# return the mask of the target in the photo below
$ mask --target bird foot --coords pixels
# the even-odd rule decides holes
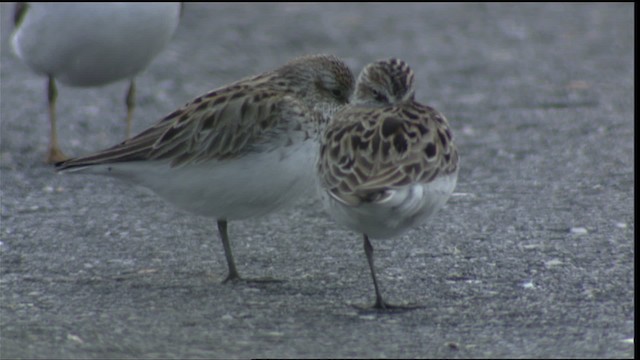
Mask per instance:
[[[60,149],[56,147],[57,148],[50,148],[46,161],[49,164],[54,164],[68,159],[68,158]]]
[[[379,313],[400,313],[422,308],[426,308],[424,305],[408,304],[399,305],[387,303],[383,301],[376,301],[376,303],[372,305],[360,305],[352,304],[352,306],[359,310],[364,312]]]

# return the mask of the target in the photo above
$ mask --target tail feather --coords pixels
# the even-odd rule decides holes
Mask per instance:
[[[155,139],[154,135],[159,130],[155,128],[151,128],[138,135],[131,139],[122,142],[116,145],[101,151],[91,154],[54,163],[56,171],[60,172],[75,168],[84,168],[92,166],[148,160]]]

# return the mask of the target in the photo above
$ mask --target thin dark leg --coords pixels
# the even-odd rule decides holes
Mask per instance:
[[[239,280],[241,279],[237,270],[234,260],[228,237],[227,228],[227,220],[218,220],[217,223],[220,236],[222,241],[229,270],[229,274],[223,282],[225,283],[230,281]]]
[[[382,297],[380,291],[375,272],[373,254],[373,248],[366,234],[363,234],[364,240],[364,248],[367,258],[369,266],[374,285],[376,296],[376,301],[372,308],[377,310],[394,311],[394,312],[411,310],[423,307],[419,305],[393,305],[385,302]]]
[[[57,90],[54,77],[49,75],[47,92],[48,96],[49,115],[50,123],[50,141],[48,153],[46,161],[49,163],[54,163],[68,159],[60,149],[58,142],[56,119],[56,110]]]
[[[131,133],[132,121],[133,112],[135,108],[135,103],[136,89],[135,80],[131,79],[130,83],[125,100],[125,103],[127,108],[126,127],[126,139],[130,138]]]
[[[386,309],[388,305],[384,302],[380,293],[375,271],[373,259],[373,248],[366,234],[363,234],[364,242],[364,248],[367,258],[370,269],[371,275],[373,280],[376,296],[376,301],[373,307],[377,309]]]

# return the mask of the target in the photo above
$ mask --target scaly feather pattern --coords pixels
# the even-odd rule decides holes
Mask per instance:
[[[429,183],[441,175],[447,175],[457,172],[459,159],[446,118],[438,111],[415,101],[412,87],[413,73],[402,70],[407,64],[393,59],[388,67],[395,70],[384,76],[374,69],[365,70],[357,85],[352,105],[337,113],[333,122],[329,125],[323,138],[318,169],[323,186],[337,199],[352,205],[378,200],[386,190],[402,187],[414,183]],[[404,102],[399,93],[408,97]],[[381,89],[374,89],[376,85]]]
[[[346,103],[351,93],[353,78],[349,70],[334,56],[319,55],[300,58],[274,71],[238,81],[200,96],[168,115],[153,126],[134,137],[103,151],[57,164],[58,170],[101,164],[136,161],[167,160],[171,166],[181,166],[215,160],[233,159],[254,151],[266,151],[274,147],[285,146],[293,142],[292,133],[301,131],[303,139],[317,136],[331,113],[335,112],[339,105]]]
[[[415,101],[414,73],[404,61],[397,59],[390,59],[371,63],[362,70],[357,80],[355,92],[350,104],[335,114],[321,139],[320,155],[317,165],[320,193],[326,210],[337,222],[363,234],[365,251],[374,285],[376,297],[374,308],[381,309],[398,308],[383,301],[377,281],[373,261],[373,248],[368,237],[387,238],[398,235],[427,220],[445,203],[455,187],[457,180],[459,157],[446,118],[435,109]]]
[[[353,90],[353,75],[347,66],[337,57],[329,55],[313,55],[295,59],[275,70],[241,80],[199,96],[131,139],[96,153],[57,163],[57,170],[90,173],[117,177],[148,188],[176,206],[195,213],[216,218],[229,269],[227,280],[240,280],[232,254],[227,233],[227,220],[243,219],[270,213],[292,202],[307,192],[314,182],[314,167],[319,145],[318,138],[324,129],[330,116],[341,106],[345,105]]]

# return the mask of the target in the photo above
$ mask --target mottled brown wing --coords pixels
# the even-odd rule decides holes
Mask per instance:
[[[379,194],[388,189],[396,188],[417,182],[427,183],[433,181],[438,175],[452,173],[457,169],[458,157],[447,122],[443,115],[432,108],[415,103],[385,108],[350,108],[337,114],[325,134],[321,148],[322,155],[319,164],[319,171],[322,183],[334,196],[348,203],[354,204],[364,201],[375,201]]]
[[[170,159],[172,166],[176,166],[213,160],[231,159],[263,147],[283,145],[290,128],[296,128],[307,113],[303,105],[294,99],[278,92],[266,91],[255,96],[247,95],[228,97],[225,102],[221,102],[217,105],[210,104],[188,116],[187,121],[180,122],[182,115],[159,136],[152,146],[149,159]]]
[[[169,160],[172,167],[218,159],[228,159],[240,156],[257,148],[282,145],[289,141],[290,130],[301,128],[300,122],[316,117],[300,102],[279,92],[266,90],[249,92],[246,87],[238,85],[209,93],[196,99],[169,115],[153,126],[134,137],[106,150],[91,155],[69,160],[56,165],[59,170],[74,167],[110,163],[149,160]]]

